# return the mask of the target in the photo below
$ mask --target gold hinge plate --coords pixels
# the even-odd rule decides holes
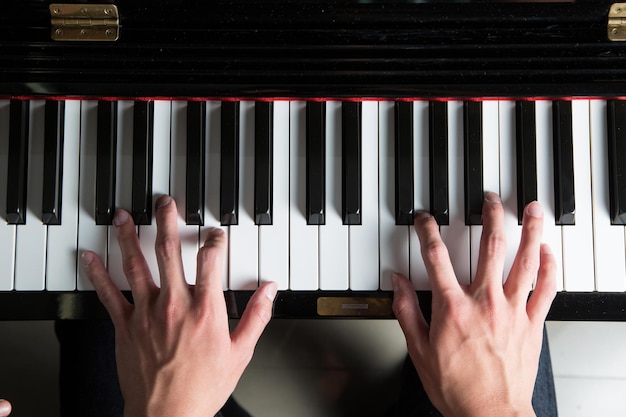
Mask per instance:
[[[611,6],[609,13],[608,24],[607,28],[609,40],[614,41],[626,41],[626,3],[616,3]]]
[[[49,8],[51,16],[51,36],[54,41],[116,41],[119,37],[119,16],[117,6],[105,4],[51,4]]]

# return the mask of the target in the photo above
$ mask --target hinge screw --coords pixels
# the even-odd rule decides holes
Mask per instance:
[[[57,36],[61,36],[63,35],[63,31],[61,29],[57,29],[56,28],[55,33]]]

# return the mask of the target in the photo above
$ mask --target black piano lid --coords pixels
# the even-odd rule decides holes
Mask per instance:
[[[486,1],[436,4],[390,1],[323,1],[250,0],[117,2],[120,15],[120,36],[118,42],[52,42],[49,2],[24,0],[4,3],[0,23],[0,96],[158,97],[373,98],[413,97],[417,98],[626,96],[626,44],[607,40],[607,24],[610,1],[581,0],[571,3],[499,3]]]

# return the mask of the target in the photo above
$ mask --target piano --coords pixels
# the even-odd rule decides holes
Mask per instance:
[[[545,207],[545,236],[559,262],[558,293],[548,320],[626,320],[626,42],[626,4],[586,0],[547,3],[482,1],[438,2],[370,0],[318,1],[184,1],[62,4],[28,0],[3,5],[0,40],[0,320],[106,318],[106,314],[80,267],[79,252],[88,248],[99,253],[119,287],[130,297],[120,266],[120,254],[110,223],[115,208],[130,210],[155,277],[153,201],[168,193],[177,200],[186,276],[191,284],[195,275],[195,254],[209,227],[223,227],[230,240],[223,281],[230,318],[238,318],[259,281],[275,280],[279,285],[274,317],[305,318],[356,317],[392,318],[390,272],[401,271],[412,280],[424,310],[430,312],[430,292],[411,218],[418,209],[434,213],[461,282],[470,283],[476,266],[481,226],[480,206],[484,189],[498,192],[504,201],[509,246],[506,265],[511,265],[520,231],[521,207],[536,198]]]

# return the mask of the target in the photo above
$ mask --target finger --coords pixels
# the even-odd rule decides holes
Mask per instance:
[[[420,212],[415,217],[414,224],[420,243],[422,257],[428,273],[434,298],[449,290],[461,291],[453,269],[447,248],[441,238],[438,226],[434,218],[428,212]]]
[[[109,314],[115,326],[129,313],[132,307],[130,303],[126,300],[120,291],[115,285],[109,276],[100,258],[94,252],[86,251],[81,255],[83,266],[91,283],[96,291],[99,299]]]
[[[231,340],[238,350],[242,353],[243,357],[250,357],[262,333],[269,322],[272,316],[273,303],[277,293],[277,284],[274,282],[267,282],[258,289],[250,299],[239,323],[231,336]]]
[[[185,280],[181,252],[181,245],[178,227],[178,213],[175,201],[169,196],[162,196],[157,200],[156,207],[157,234],[155,242],[155,250],[159,270],[161,290],[166,293],[172,292],[181,293],[187,288],[187,284]]]
[[[227,243],[227,239],[223,230],[218,228],[214,228],[209,231],[203,247],[198,251],[196,284],[195,293],[200,301],[210,306],[214,306],[219,309],[224,310],[224,297],[222,283],[222,276],[224,268],[224,255]]]
[[[392,281],[394,293],[392,306],[394,314],[399,323],[407,341],[407,345],[416,347],[419,352],[424,352],[424,345],[428,340],[428,326],[419,305],[417,296],[412,286],[407,278],[399,274],[392,274]]]
[[[123,269],[136,303],[139,302],[157,288],[155,285],[139,244],[136,228],[129,213],[123,210],[118,210],[115,215],[113,222],[122,254]]]
[[[504,286],[505,293],[507,297],[526,303],[527,296],[532,287],[532,283],[536,280],[540,262],[540,248],[543,229],[543,211],[539,203],[533,202],[525,206],[520,244],[507,280]]]
[[[5,417],[9,416],[12,410],[12,406],[10,402],[6,400],[2,399],[0,399],[0,417]]]
[[[480,244],[480,248],[476,274],[472,286],[474,288],[489,287],[502,289],[502,278],[506,253],[506,242],[504,226],[504,212],[502,203],[500,197],[494,193],[490,192],[485,194],[482,211],[483,215],[483,227]]]
[[[527,313],[531,321],[542,325],[545,320],[556,294],[556,275],[557,265],[551,250],[547,244],[542,244],[540,252],[540,265],[538,273],[537,282],[535,289],[529,299],[527,305]]]

